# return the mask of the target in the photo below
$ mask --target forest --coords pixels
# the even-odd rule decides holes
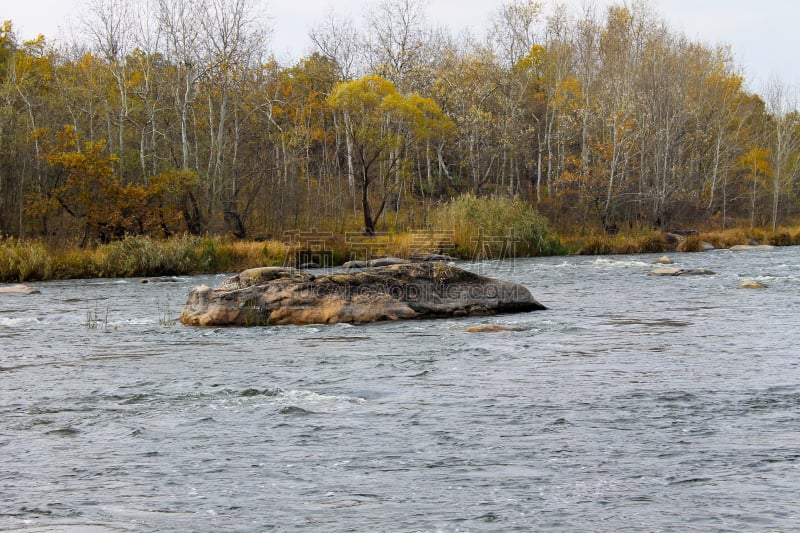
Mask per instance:
[[[614,233],[635,228],[772,228],[796,224],[800,213],[800,124],[792,89],[776,78],[759,95],[750,91],[729,46],[699,43],[670,28],[645,1],[574,11],[555,3],[509,0],[488,13],[488,30],[478,36],[428,25],[424,0],[377,0],[358,20],[332,11],[319,14],[307,38],[314,50],[291,66],[280,64],[270,51],[269,19],[253,0],[87,0],[72,41],[18,40],[12,20],[0,27],[0,233],[16,239],[39,239],[84,246],[138,236],[210,235],[249,240],[275,239],[292,230],[375,233],[433,228],[444,205],[460,197],[504,197],[528,204],[560,233]]]

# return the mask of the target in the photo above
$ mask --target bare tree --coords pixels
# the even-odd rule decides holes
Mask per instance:
[[[508,66],[512,66],[527,55],[537,41],[539,28],[543,13],[542,3],[534,0],[512,0],[502,5],[495,13],[491,22],[490,37],[495,46],[498,53],[506,62]]]
[[[89,3],[87,14],[83,19],[83,27],[84,31],[94,43],[95,48],[105,60],[109,70],[115,81],[119,98],[117,116],[117,142],[116,151],[121,154],[125,151],[125,128],[129,112],[128,91],[127,56],[133,47],[134,39],[133,29],[134,25],[134,4],[121,0],[93,0]],[[109,140],[115,137],[111,133],[111,125],[109,119]]]
[[[331,8],[309,32],[309,36],[319,52],[337,66],[339,82],[353,79],[361,70],[360,62],[362,54],[361,38],[353,20],[349,17],[339,15]]]
[[[769,137],[770,155],[772,171],[772,202],[771,219],[773,232],[777,230],[779,215],[779,206],[781,197],[794,183],[800,170],[800,159],[797,154],[800,149],[800,115],[797,110],[798,103],[797,94],[777,78],[773,77],[769,82],[766,91],[766,100],[767,110],[771,116]]]
[[[223,187],[223,217],[235,236],[241,238],[245,237],[245,228],[237,206],[238,184],[235,168],[239,144],[236,134],[230,140],[226,134],[233,128],[229,128],[231,109],[230,97],[260,65],[267,42],[267,29],[256,17],[251,0],[207,0],[200,21],[203,30],[201,44],[206,65],[209,83],[216,89],[208,94],[209,131],[207,175],[211,184],[211,207],[217,196],[218,187]]]
[[[382,0],[367,14],[366,25],[369,30],[366,49],[370,52],[368,60],[371,71],[391,80],[403,93],[412,89],[410,75],[412,70],[423,62],[426,38],[428,30],[425,21],[426,0]]]

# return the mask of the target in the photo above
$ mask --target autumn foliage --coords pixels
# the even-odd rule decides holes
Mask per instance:
[[[81,40],[68,46],[43,38],[20,42],[10,21],[0,27],[0,228],[4,235],[88,244],[117,241],[128,236],[213,235],[244,239],[277,239],[297,228],[369,234],[432,227],[445,207],[463,197],[508,199],[515,208],[524,203],[561,232],[587,235],[691,227],[722,229],[736,226],[777,228],[798,221],[800,184],[800,118],[790,92],[778,80],[754,94],[727,46],[702,44],[668,28],[645,2],[624,3],[596,12],[574,12],[531,0],[508,0],[487,14],[487,31],[482,37],[457,36],[428,25],[422,0],[378,1],[360,25],[334,14],[319,14],[310,35],[315,51],[288,66],[270,56],[268,33],[251,0],[113,2],[104,0],[85,4]]]

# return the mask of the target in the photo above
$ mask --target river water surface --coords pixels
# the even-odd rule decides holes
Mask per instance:
[[[42,294],[0,298],[0,530],[38,531],[798,531],[800,511],[800,247],[761,251],[671,255],[681,267],[712,268],[714,276],[658,278],[647,275],[656,256],[564,257],[466,264],[467,269],[524,283],[549,310],[527,314],[359,325],[210,329],[185,327],[175,322],[191,286],[219,284],[223,276],[182,278],[173,283],[143,283],[137,279],[37,283]],[[463,329],[476,324],[509,325],[519,331],[468,334]],[[743,279],[759,279],[767,290],[737,289]]]

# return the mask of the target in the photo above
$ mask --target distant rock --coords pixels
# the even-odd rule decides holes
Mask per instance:
[[[352,261],[348,261],[342,264],[342,267],[346,269],[351,269],[366,268],[369,266],[367,261],[354,260]]]
[[[290,268],[268,267],[247,270],[224,281],[220,287],[214,289],[204,285],[192,289],[180,317],[182,324],[205,326],[234,326],[337,323],[343,322],[360,323],[390,320],[488,315],[531,311],[545,309],[523,285],[489,278],[444,263],[424,262],[378,267],[356,272],[330,274],[316,277],[309,273]]]
[[[444,254],[428,254],[426,255],[415,256],[410,260],[394,257],[388,257],[376,258],[368,261],[358,260],[354,260],[345,262],[342,267],[346,269],[357,269],[381,267],[402,264],[408,264],[416,262],[452,262],[457,260],[451,256]]]
[[[769,245],[755,245],[749,244],[747,245],[736,245],[729,248],[732,251],[742,251],[763,250],[770,250],[775,249],[775,246]]]
[[[15,285],[5,286],[0,286],[0,295],[23,295],[40,294],[41,291],[39,289],[31,287],[24,285],[19,284]]]
[[[384,257],[370,260],[366,263],[370,267],[383,267],[387,266],[407,264],[412,263],[409,260],[395,257]]]
[[[665,255],[655,260],[654,264],[658,264],[669,265],[675,263],[672,259]]]
[[[738,287],[744,289],[764,289],[768,287],[764,284],[755,280],[745,280],[740,283]]]
[[[713,275],[716,273],[710,270],[701,268],[697,269],[685,269],[674,267],[657,267],[649,272],[649,275],[654,276],[675,276],[698,275]]]
[[[179,278],[172,276],[167,276],[165,277],[155,277],[143,279],[142,278],[141,283],[145,284],[150,283],[175,283],[179,281]]]
[[[716,249],[716,247],[712,244],[708,242],[704,241],[702,243],[702,251],[711,251]]]

